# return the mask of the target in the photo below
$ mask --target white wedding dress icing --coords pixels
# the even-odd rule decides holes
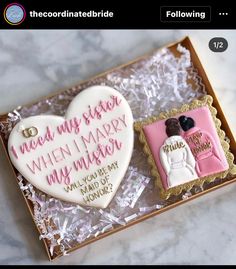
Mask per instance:
[[[167,138],[163,144],[160,149],[160,160],[163,168],[167,176],[168,187],[173,187],[190,181],[198,178],[197,174],[195,170],[195,160],[189,147],[185,140],[180,136],[176,135]]]
[[[107,207],[117,190],[129,164],[132,153],[133,145],[133,119],[131,110],[125,98],[118,92],[112,88],[105,86],[94,86],[82,91],[76,96],[71,103],[68,108],[65,118],[57,116],[47,115],[35,116],[23,119],[14,127],[10,135],[8,143],[8,150],[11,161],[18,171],[33,185],[40,190],[50,195],[65,201],[74,202],[82,205],[93,206],[103,208]]]

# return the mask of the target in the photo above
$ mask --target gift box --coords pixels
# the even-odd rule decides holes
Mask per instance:
[[[136,133],[133,154],[130,164],[117,192],[108,207],[104,209],[94,208],[87,206],[80,206],[51,197],[33,187],[12,165],[7,152],[7,145],[10,132],[15,125],[20,119],[41,114],[53,114],[63,116],[70,102],[82,90],[93,85],[105,85],[110,86],[121,92],[129,103],[134,116],[134,120],[138,121],[190,102],[194,99],[209,95],[213,97],[213,105],[217,110],[217,117],[221,122],[221,128],[225,133],[226,139],[230,146],[230,151],[235,157],[236,151],[236,146],[234,138],[217,99],[204,70],[189,38],[187,37],[182,40],[168,46],[149,53],[133,61],[105,72],[80,83],[70,89],[56,93],[31,104],[23,106],[0,116],[0,127],[1,141],[14,172],[18,184],[30,213],[39,233],[39,237],[43,242],[50,260],[54,259],[118,231],[142,221],[218,188],[236,181],[235,175],[229,174],[212,182],[206,182],[199,186],[193,186],[191,190],[185,191],[178,195],[167,199],[161,198],[158,188],[154,183],[154,179],[151,173],[140,143]]]

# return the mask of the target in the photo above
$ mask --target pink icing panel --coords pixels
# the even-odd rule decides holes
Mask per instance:
[[[203,160],[209,152],[204,152],[204,154],[197,154],[194,156],[196,161],[196,171],[199,177],[200,177],[217,173],[224,171],[228,169],[228,164],[222,147],[219,138],[210,112],[208,107],[202,107],[196,109],[179,114],[174,117],[178,119],[181,115],[193,118],[195,122],[195,127],[186,132],[181,131],[181,136],[185,139],[187,138],[189,133],[193,133],[195,131],[199,131],[203,134],[201,138],[202,142],[207,141],[211,141],[212,149],[214,157]],[[167,177],[163,168],[160,161],[160,148],[163,144],[167,137],[166,132],[165,119],[147,125],[143,127],[144,133],[159,172],[164,189],[168,189],[167,181]],[[189,142],[189,146],[192,151],[194,145]]]

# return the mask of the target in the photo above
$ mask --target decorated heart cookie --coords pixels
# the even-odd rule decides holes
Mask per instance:
[[[159,116],[150,118],[144,121],[135,123],[135,128],[140,134],[140,140],[144,145],[144,150],[152,167],[152,174],[156,177],[157,183],[161,190],[161,195],[166,199],[172,194],[176,195],[180,194],[183,190],[188,191],[194,186],[200,186],[206,181],[213,181],[217,178],[223,178],[229,173],[235,173],[235,167],[233,163],[234,157],[229,151],[229,145],[225,140],[225,134],[220,128],[220,122],[216,117],[216,110],[212,105],[213,100],[211,96],[206,96],[201,100],[194,100],[191,104],[182,106],[180,109],[174,109],[168,112],[159,114]]]
[[[21,120],[13,129],[10,135],[8,143],[8,150],[12,163],[23,176],[38,189],[50,195],[65,201],[74,202],[79,204],[104,208],[109,204],[119,186],[129,164],[133,147],[133,119],[131,110],[125,98],[118,92],[112,88],[105,86],[93,86],[83,91],[75,97],[69,106],[65,117],[47,115],[35,116]]]

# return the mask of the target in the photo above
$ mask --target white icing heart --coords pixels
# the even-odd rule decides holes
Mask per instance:
[[[79,93],[73,100],[69,106],[65,118],[57,116],[44,115],[31,117],[21,120],[13,129],[10,135],[8,143],[8,150],[12,163],[23,176],[38,189],[50,195],[63,200],[77,203],[82,205],[86,205],[104,208],[109,204],[121,182],[129,164],[133,147],[133,119],[131,110],[125,98],[118,92],[112,88],[105,86],[93,86]]]

